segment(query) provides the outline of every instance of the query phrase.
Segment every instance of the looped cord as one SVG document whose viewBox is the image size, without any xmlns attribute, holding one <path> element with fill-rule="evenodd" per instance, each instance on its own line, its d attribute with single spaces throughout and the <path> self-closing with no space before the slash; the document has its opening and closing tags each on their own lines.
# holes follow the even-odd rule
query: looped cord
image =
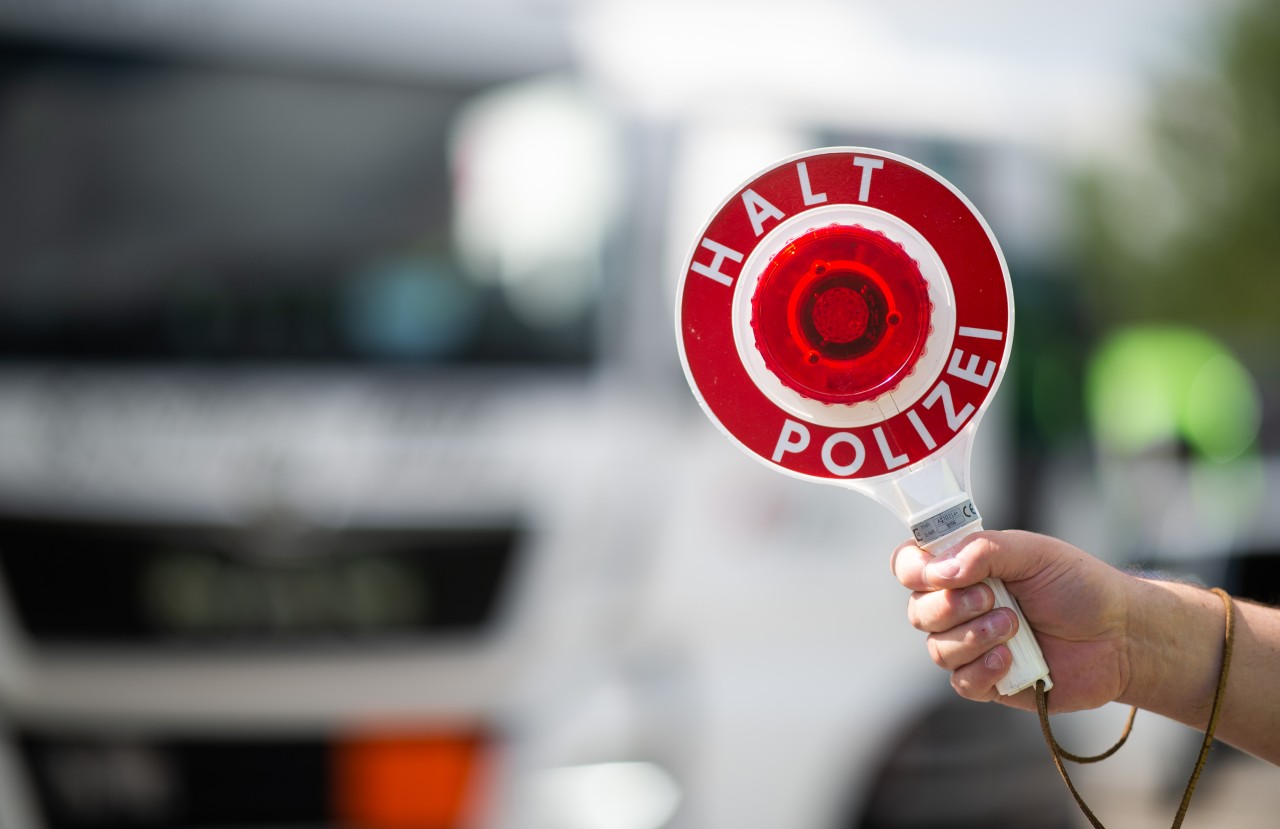
<svg viewBox="0 0 1280 829">
<path fill-rule="evenodd" d="M 1228 678 L 1235 634 L 1233 604 L 1230 594 L 1220 588 L 1212 588 L 1213 592 L 1221 598 L 1225 606 L 1225 642 L 1219 677 L 1213 700 L 1211 713 L 1199 754 L 1171 828 L 1180 829 L 1190 804 L 1196 785 L 1206 763 L 1220 714 Z M 1052 755 L 1055 766 L 1075 801 L 1094 829 L 1106 829 L 1085 802 L 1070 779 L 1063 760 L 1079 763 L 1094 763 L 1112 756 L 1127 740 L 1131 733 L 1137 710 L 1135 705 L 1131 710 L 1124 731 L 1116 744 L 1101 754 L 1086 757 L 1073 754 L 1062 748 L 1052 733 L 1048 716 L 1048 693 L 1043 680 L 1038 680 L 1035 686 L 1038 712 L 1043 735 Z"/>
</svg>

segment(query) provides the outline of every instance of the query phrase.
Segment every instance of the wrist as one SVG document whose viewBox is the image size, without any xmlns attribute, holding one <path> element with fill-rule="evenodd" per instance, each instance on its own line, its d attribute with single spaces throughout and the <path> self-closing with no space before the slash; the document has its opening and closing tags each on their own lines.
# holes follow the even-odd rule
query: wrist
<svg viewBox="0 0 1280 829">
<path fill-rule="evenodd" d="M 1223 609 L 1221 600 L 1210 592 L 1191 584 L 1136 578 L 1130 580 L 1127 618 L 1127 647 L 1130 676 L 1118 701 L 1146 709 L 1199 728 L 1208 716 L 1219 671 L 1222 652 Z"/>
</svg>

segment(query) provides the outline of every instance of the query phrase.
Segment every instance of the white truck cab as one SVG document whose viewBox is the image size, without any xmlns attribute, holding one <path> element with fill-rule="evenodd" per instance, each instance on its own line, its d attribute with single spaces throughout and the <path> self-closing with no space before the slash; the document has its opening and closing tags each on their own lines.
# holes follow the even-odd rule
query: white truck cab
<svg viewBox="0 0 1280 829">
<path fill-rule="evenodd" d="M 23 5 L 0 15 L 0 482 L 0 822 L 15 829 L 311 826 L 551 829 L 932 826 L 942 819 L 916 783 L 947 781 L 949 826 L 1070 819 L 1049 763 L 1025 763 L 1039 736 L 997 710 L 951 718 L 950 689 L 903 618 L 905 598 L 885 562 L 907 530 L 870 500 L 776 476 L 739 453 L 700 414 L 680 375 L 671 324 L 676 268 L 701 220 L 729 187 L 780 155 L 826 144 L 878 143 L 942 170 L 986 210 L 1006 156 L 986 141 L 776 108 L 764 96 L 750 124 L 725 111 L 657 110 L 620 96 L 569 20 L 526 10 L 507 16 L 443 7 L 199 3 L 186 12 L 129 1 L 58 16 Z M 998 526 L 1008 489 L 1006 419 L 997 404 L 976 444 L 974 481 L 990 526 Z"/>
</svg>

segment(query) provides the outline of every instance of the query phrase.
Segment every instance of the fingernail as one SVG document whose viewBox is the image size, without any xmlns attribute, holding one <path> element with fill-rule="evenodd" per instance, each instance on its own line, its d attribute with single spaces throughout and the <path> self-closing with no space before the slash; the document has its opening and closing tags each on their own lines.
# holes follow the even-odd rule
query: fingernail
<svg viewBox="0 0 1280 829">
<path fill-rule="evenodd" d="M 1008 613 L 1002 612 L 992 614 L 987 623 L 988 629 L 992 637 L 998 639 L 1002 639 L 1011 633 L 1013 625 Z"/>
<path fill-rule="evenodd" d="M 966 612 L 977 613 L 986 610 L 987 598 L 987 592 L 981 587 L 975 586 L 966 589 L 961 595 L 961 604 Z"/>
<path fill-rule="evenodd" d="M 938 558 L 928 564 L 926 569 L 928 569 L 930 575 L 944 579 L 951 579 L 956 577 L 961 570 L 961 564 L 953 555 L 952 557 Z"/>
<path fill-rule="evenodd" d="M 1001 670 L 1004 666 L 1004 658 L 1000 652 L 994 650 L 985 655 L 983 661 L 985 666 L 991 670 Z"/>
</svg>

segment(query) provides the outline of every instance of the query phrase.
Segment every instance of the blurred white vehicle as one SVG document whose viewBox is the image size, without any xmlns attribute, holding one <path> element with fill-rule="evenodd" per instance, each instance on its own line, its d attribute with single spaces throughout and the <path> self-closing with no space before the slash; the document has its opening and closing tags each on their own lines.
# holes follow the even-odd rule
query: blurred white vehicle
<svg viewBox="0 0 1280 829">
<path fill-rule="evenodd" d="M 780 154 L 829 143 L 878 143 L 940 169 L 978 200 L 999 203 L 1003 156 L 980 141 L 897 136 L 891 126 L 780 111 L 753 126 L 719 113 L 660 112 L 601 95 L 602 64 L 575 62 L 570 30 L 550 15 L 309 4 L 194 4 L 185 13 L 148 3 L 14 9 L 0 19 L 0 639 L 0 824 L 11 828 L 316 826 L 604 829 L 934 826 L 1068 825 L 1070 814 L 1031 723 L 988 706 L 951 716 L 950 690 L 903 619 L 905 598 L 885 565 L 905 529 L 869 500 L 779 477 L 736 452 L 703 418 L 679 374 L 671 322 L 675 269 L 693 230 L 726 189 Z M 978 440 L 975 481 L 989 525 L 1001 524 L 1007 427 L 996 407 Z"/>
</svg>

